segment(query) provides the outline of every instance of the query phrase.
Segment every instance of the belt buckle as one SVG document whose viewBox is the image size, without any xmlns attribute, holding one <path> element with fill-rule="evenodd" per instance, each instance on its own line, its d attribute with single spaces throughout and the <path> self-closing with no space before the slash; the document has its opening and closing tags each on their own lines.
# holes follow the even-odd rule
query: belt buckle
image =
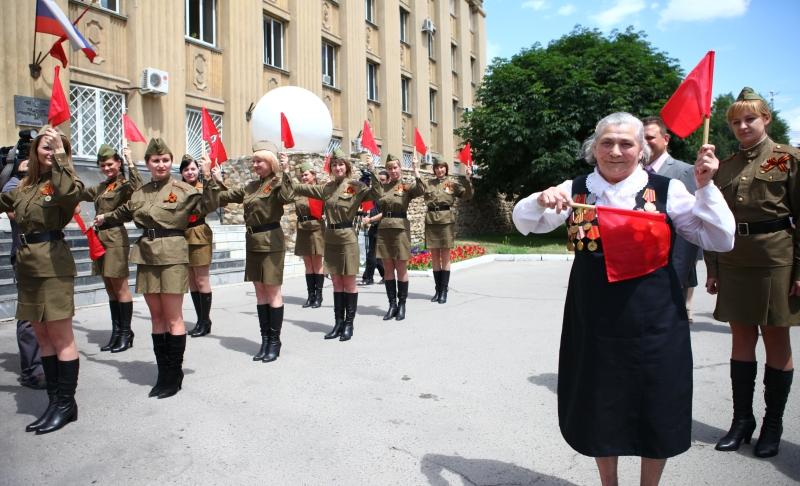
<svg viewBox="0 0 800 486">
<path fill-rule="evenodd" d="M 29 245 L 28 244 L 25 234 L 21 233 L 18 235 L 20 240 L 21 245 L 25 246 Z"/>
<path fill-rule="evenodd" d="M 155 229 L 146 229 L 146 235 L 148 238 L 148 239 L 152 240 L 156 238 L 156 233 Z"/>
<path fill-rule="evenodd" d="M 737 233 L 740 235 L 746 235 L 744 236 L 750 235 L 749 227 L 749 223 L 737 223 Z"/>
</svg>

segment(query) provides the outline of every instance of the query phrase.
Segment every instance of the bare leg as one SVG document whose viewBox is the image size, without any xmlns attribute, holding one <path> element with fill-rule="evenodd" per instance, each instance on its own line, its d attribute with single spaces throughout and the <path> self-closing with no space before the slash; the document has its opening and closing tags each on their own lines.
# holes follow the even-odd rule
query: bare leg
<svg viewBox="0 0 800 486">
<path fill-rule="evenodd" d="M 654 459 L 642 457 L 641 460 L 641 473 L 640 486 L 656 486 L 658 485 L 666 463 L 666 459 Z"/>
<path fill-rule="evenodd" d="M 256 293 L 257 301 L 258 305 L 268 304 L 271 308 L 277 308 L 283 305 L 281 289 L 281 285 L 269 285 L 259 282 L 253 282 Z"/>
<path fill-rule="evenodd" d="M 789 327 L 777 327 L 761 326 L 762 338 L 764 342 L 766 353 L 766 363 L 769 367 L 777 370 L 788 371 L 793 369 L 793 363 L 791 345 L 789 337 Z"/>
<path fill-rule="evenodd" d="M 78 358 L 78 355 L 72 327 L 72 318 L 67 318 L 58 320 L 42 322 L 31 322 L 40 347 L 42 356 L 49 356 L 56 355 L 60 361 L 70 361 Z"/>
<path fill-rule="evenodd" d="M 618 478 L 617 474 L 618 456 L 611 456 L 609 457 L 597 457 L 595 458 L 600 476 L 602 486 L 618 486 Z"/>
<path fill-rule="evenodd" d="M 396 260 L 387 258 L 383 259 L 384 271 L 384 280 L 394 280 L 399 277 L 399 274 L 396 278 L 395 273 L 395 264 Z"/>
<path fill-rule="evenodd" d="M 758 339 L 758 327 L 732 322 L 730 324 L 732 335 L 732 346 L 731 359 L 744 362 L 756 362 L 756 357 L 755 349 Z"/>
<path fill-rule="evenodd" d="M 442 270 L 441 257 L 442 249 L 432 249 L 430 250 L 432 261 L 432 271 L 438 271 Z"/>
</svg>

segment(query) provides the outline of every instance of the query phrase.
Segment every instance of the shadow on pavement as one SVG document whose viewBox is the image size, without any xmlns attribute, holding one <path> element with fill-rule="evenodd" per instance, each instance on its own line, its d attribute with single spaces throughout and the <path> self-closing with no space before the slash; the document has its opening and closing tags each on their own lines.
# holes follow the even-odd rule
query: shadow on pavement
<svg viewBox="0 0 800 486">
<path fill-rule="evenodd" d="M 215 335 L 213 333 L 198 339 L 205 339 L 212 338 L 218 340 L 222 346 L 228 349 L 249 355 L 254 355 L 259 349 L 260 345 L 260 341 L 256 341 L 244 338 L 231 336 L 225 336 Z M 254 326 L 253 333 L 254 337 L 260 337 L 260 331 L 256 322 Z"/>
<path fill-rule="evenodd" d="M 24 387 L 21 385 L 0 385 L 0 393 L 4 393 L 13 394 L 17 408 L 17 414 L 37 417 L 47 408 L 48 399 L 45 390 L 35 390 Z"/>
<path fill-rule="evenodd" d="M 316 322 L 308 321 L 294 320 L 284 319 L 284 322 L 300 327 L 304 329 L 310 333 L 318 333 L 325 334 L 329 332 L 333 327 L 333 323 L 327 324 Z"/>
<path fill-rule="evenodd" d="M 79 350 L 83 360 L 110 366 L 116 368 L 121 379 L 125 380 L 132 384 L 150 387 L 155 384 L 157 372 L 155 361 L 142 361 L 140 360 L 126 361 L 114 359 L 102 359 L 97 356 L 105 356 L 105 354 L 101 355 L 90 355 Z M 183 371 L 185 375 L 190 375 L 194 373 L 193 369 L 187 368 L 184 363 Z M 109 353 L 108 356 L 117 356 Z"/>
<path fill-rule="evenodd" d="M 77 319 L 73 321 L 73 331 L 79 331 L 85 334 L 89 343 L 99 347 L 105 345 L 109 340 L 111 332 L 110 324 L 108 330 L 100 330 L 90 329 L 77 324 L 81 322 Z M 137 331 L 133 328 L 134 333 Z"/>
<path fill-rule="evenodd" d="M 448 456 L 436 454 L 427 454 L 422 458 L 420 468 L 431 486 L 448 486 L 452 483 L 441 473 L 447 471 L 460 477 L 465 484 L 476 485 L 497 485 L 501 484 L 516 485 L 574 485 L 574 483 L 552 476 L 543 474 L 509 463 L 486 459 L 471 459 L 458 456 Z"/>
<path fill-rule="evenodd" d="M 534 385 L 546 387 L 550 391 L 555 394 L 557 390 L 558 373 L 543 373 L 538 375 L 532 375 L 528 377 L 528 381 Z"/>
<path fill-rule="evenodd" d="M 713 315 L 704 313 L 702 314 L 695 314 L 694 322 L 690 326 L 690 332 L 710 332 L 726 334 L 730 334 L 730 326 L 725 323 L 719 323 L 713 319 Z M 698 321 L 698 316 L 707 316 L 708 320 Z"/>
</svg>

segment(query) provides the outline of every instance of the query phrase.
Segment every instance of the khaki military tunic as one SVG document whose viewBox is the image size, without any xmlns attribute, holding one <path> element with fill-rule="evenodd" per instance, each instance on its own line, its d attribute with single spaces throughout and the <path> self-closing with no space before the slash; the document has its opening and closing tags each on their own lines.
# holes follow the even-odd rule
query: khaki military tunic
<svg viewBox="0 0 800 486">
<path fill-rule="evenodd" d="M 104 256 L 92 263 L 92 274 L 108 278 L 127 278 L 129 274 L 128 256 L 130 248 L 127 230 L 122 223 L 112 227 L 104 223 L 103 227 L 97 228 L 97 235 L 105 250 Z M 95 186 L 82 190 L 81 195 L 81 201 L 94 202 L 95 214 L 102 214 L 111 212 L 128 201 L 134 191 L 142 185 L 143 181 L 137 167 L 129 167 L 130 175 L 128 180 L 120 173 L 115 180 L 107 180 Z"/>
<path fill-rule="evenodd" d="M 355 230 L 352 226 L 345 228 L 335 228 L 330 225 L 348 224 L 352 225 L 362 201 L 379 199 L 383 193 L 377 174 L 374 170 L 369 173 L 372 181 L 370 187 L 357 180 L 344 178 L 340 181 L 332 180 L 325 184 L 311 185 L 294 183 L 288 175 L 284 174 L 284 183 L 291 186 L 295 194 L 324 200 L 323 210 L 327 224 L 324 236 L 325 244 L 324 263 L 328 273 L 336 275 L 356 275 L 359 270 L 359 249 Z"/>
<path fill-rule="evenodd" d="M 188 245 L 184 233 L 191 215 L 201 216 L 207 214 L 207 208 L 217 206 L 220 188 L 213 180 L 206 182 L 206 189 L 202 194 L 189 184 L 170 178 L 160 181 L 150 181 L 134 192 L 129 201 L 110 213 L 105 214 L 105 223 L 111 224 L 133 220 L 137 227 L 143 228 L 143 234 L 133 247 L 130 256 L 130 261 L 138 264 L 136 286 L 136 291 L 140 293 L 185 293 L 188 288 Z M 171 230 L 177 234 L 159 237 L 155 231 Z"/>
<path fill-rule="evenodd" d="M 411 245 L 410 230 L 410 223 L 407 217 L 408 207 L 412 199 L 424 195 L 424 182 L 418 178 L 413 185 L 402 182 L 402 178 L 397 181 L 387 183 L 383 187 L 383 195 L 378 202 L 382 216 L 378 227 L 376 243 L 376 258 L 389 259 L 408 260 L 410 256 Z"/>
<path fill-rule="evenodd" d="M 720 167 L 714 178 L 714 183 L 719 187 L 734 215 L 738 229 L 733 250 L 727 253 L 705 252 L 709 276 L 718 278 L 719 288 L 714 317 L 721 321 L 755 325 L 788 326 L 800 324 L 800 298 L 789 295 L 792 282 L 800 279 L 800 228 L 796 227 L 768 233 L 748 235 L 744 223 L 755 223 L 791 217 L 797 223 L 800 213 L 800 188 L 798 184 L 798 162 L 800 151 L 790 146 L 775 143 L 768 138 L 748 150 L 741 150 L 730 158 L 720 163 Z"/>
<path fill-rule="evenodd" d="M 188 244 L 189 252 L 189 267 L 196 267 L 209 266 L 212 260 L 213 238 L 213 232 L 210 227 L 205 221 L 205 215 L 200 216 L 192 215 L 189 219 L 189 224 L 185 233 L 185 237 Z M 197 183 L 192 186 L 201 193 L 203 192 L 203 183 L 199 178 Z M 216 210 L 216 207 L 206 207 L 207 211 L 206 215 Z"/>
<path fill-rule="evenodd" d="M 457 197 L 467 201 L 474 194 L 471 179 L 467 178 L 464 186 L 447 177 L 443 179 L 433 178 L 422 182 L 424 189 L 424 196 L 428 211 L 425 218 L 425 233 L 426 247 L 429 249 L 454 248 L 454 229 L 455 218 L 452 209 Z"/>
<path fill-rule="evenodd" d="M 295 211 L 297 219 L 297 229 L 294 254 L 298 256 L 303 256 L 324 255 L 324 248 L 323 225 L 321 219 L 315 219 L 311 216 L 308 197 L 299 196 L 295 198 Z"/>
<path fill-rule="evenodd" d="M 285 250 L 284 232 L 279 224 L 284 213 L 284 205 L 292 201 L 293 197 L 290 187 L 283 183 L 279 177 L 267 177 L 262 179 L 251 181 L 242 186 L 224 191 L 220 194 L 220 204 L 237 203 L 243 204 L 245 223 L 247 227 L 245 281 L 259 282 L 269 285 L 281 285 L 283 281 Z M 276 227 L 265 231 L 259 231 L 257 227 L 272 224 Z"/>
<path fill-rule="evenodd" d="M 16 253 L 16 266 L 18 286 L 17 319 L 39 322 L 71 318 L 74 314 L 74 280 L 76 269 L 70 247 L 64 239 L 36 243 L 20 244 Z M 20 235 L 61 230 L 70 222 L 84 186 L 77 177 L 65 152 L 54 154 L 51 172 L 42 175 L 37 183 L 0 194 L 0 212 L 14 211 Z"/>
</svg>

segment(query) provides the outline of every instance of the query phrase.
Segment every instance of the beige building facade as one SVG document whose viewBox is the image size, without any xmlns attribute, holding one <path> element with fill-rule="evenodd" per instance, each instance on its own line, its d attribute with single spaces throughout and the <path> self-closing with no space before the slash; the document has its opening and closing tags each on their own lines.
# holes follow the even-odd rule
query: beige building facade
<svg viewBox="0 0 800 486">
<path fill-rule="evenodd" d="M 485 11 L 480 0 L 56 0 L 73 21 L 89 6 L 77 27 L 99 53 L 92 63 L 79 51 L 68 50 L 69 62 L 60 79 L 70 99 L 72 119 L 60 127 L 69 132 L 78 163 L 93 163 L 98 145 L 105 142 L 119 147 L 123 142 L 121 115 L 126 111 L 146 137 L 162 137 L 179 158 L 182 152 L 201 153 L 200 108 L 208 108 L 220 128 L 229 157 L 246 155 L 252 143 L 249 122 L 252 107 L 268 90 L 287 85 L 300 86 L 318 95 L 330 109 L 334 125 L 331 146 L 359 149 L 358 135 L 366 118 L 384 155 L 390 153 L 410 159 L 414 144 L 414 128 L 418 128 L 434 155 L 452 163 L 462 142 L 454 134 L 464 111 L 471 108 L 486 65 Z M 5 48 L 0 76 L 0 146 L 15 143 L 17 131 L 41 117 L 51 93 L 55 60 L 48 55 L 41 63 L 41 75 L 33 77 L 29 68 L 34 50 L 35 1 L 6 1 L 0 34 Z M 48 51 L 56 39 L 49 35 L 37 34 L 35 52 Z M 145 144 L 132 144 L 135 158 L 142 159 Z"/>
</svg>

